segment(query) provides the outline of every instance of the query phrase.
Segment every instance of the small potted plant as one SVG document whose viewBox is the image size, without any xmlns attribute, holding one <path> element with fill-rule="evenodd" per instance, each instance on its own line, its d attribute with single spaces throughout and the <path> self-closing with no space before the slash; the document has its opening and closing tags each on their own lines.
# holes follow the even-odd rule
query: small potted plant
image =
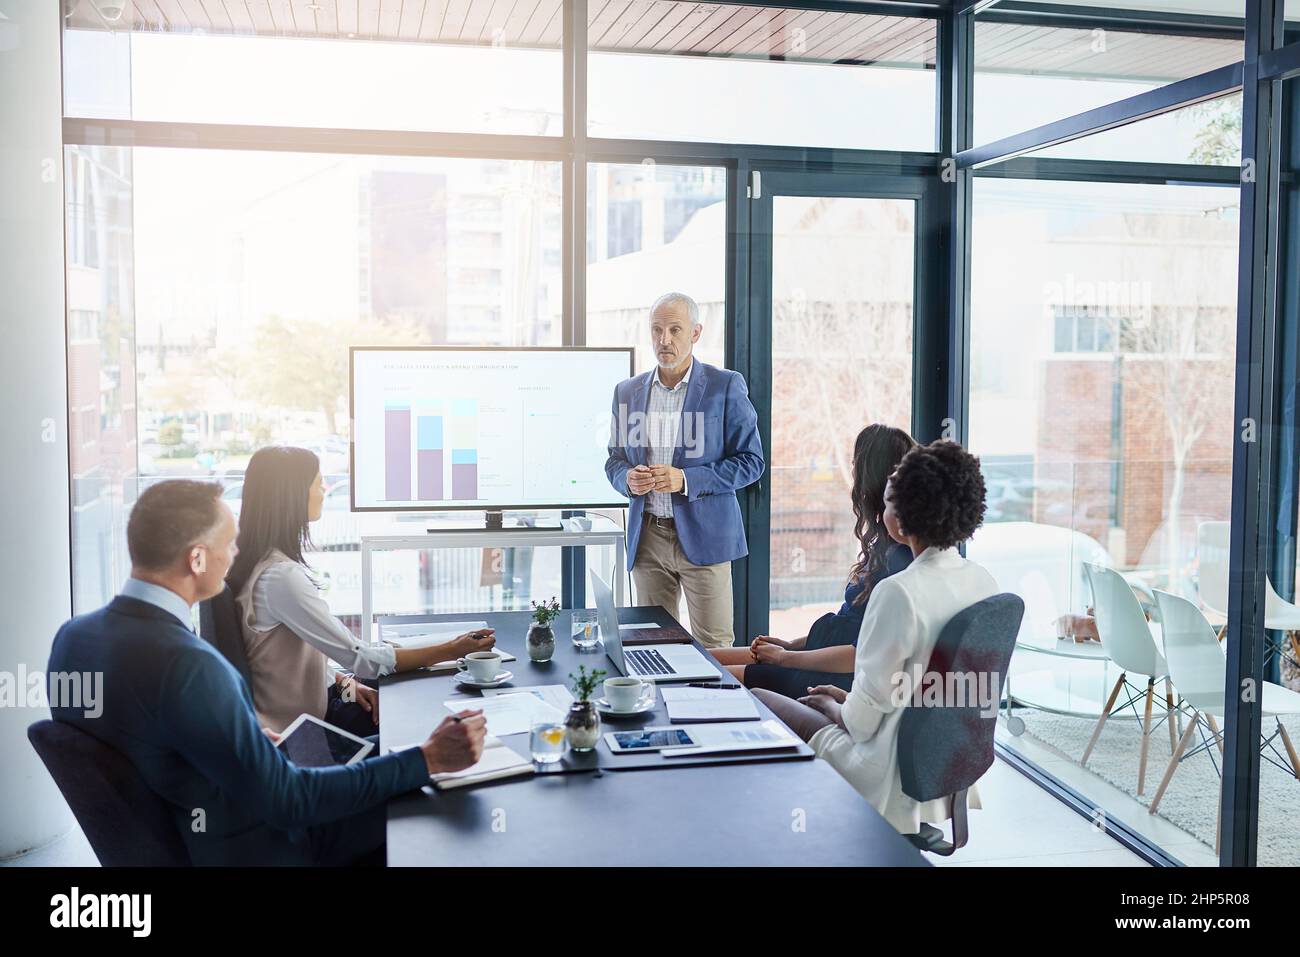
<svg viewBox="0 0 1300 957">
<path fill-rule="evenodd" d="M 550 661 L 555 649 L 555 638 L 551 623 L 558 615 L 560 610 L 558 603 L 553 596 L 549 601 L 531 602 L 532 610 L 532 623 L 527 634 L 526 647 L 530 660 L 540 663 Z"/>
<path fill-rule="evenodd" d="M 601 725 L 599 713 L 591 699 L 607 672 L 599 669 L 588 670 L 580 664 L 577 676 L 570 674 L 569 678 L 575 699 L 565 719 L 565 726 L 571 750 L 582 752 L 593 750 L 600 737 Z"/>
</svg>

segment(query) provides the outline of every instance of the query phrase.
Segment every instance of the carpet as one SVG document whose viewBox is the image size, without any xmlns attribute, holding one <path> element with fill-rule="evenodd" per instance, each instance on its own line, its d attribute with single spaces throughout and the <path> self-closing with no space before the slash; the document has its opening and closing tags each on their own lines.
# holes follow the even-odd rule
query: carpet
<svg viewBox="0 0 1300 957">
<path fill-rule="evenodd" d="M 1085 768 L 1148 808 L 1166 770 L 1171 752 L 1167 730 L 1163 724 L 1151 732 L 1144 796 L 1137 797 L 1137 774 L 1141 736 L 1141 723 L 1130 712 L 1111 715 Z M 1219 779 L 1216 767 L 1223 767 L 1216 747 L 1212 756 L 1204 751 L 1182 761 L 1159 805 L 1157 816 L 1173 824 L 1210 848 L 1214 848 Z M 1300 866 L 1300 780 L 1263 760 L 1261 764 L 1257 861 L 1260 866 Z M 1015 711 L 1025 721 L 1025 734 L 1077 765 L 1095 725 L 1095 719 L 1071 717 L 1026 709 Z M 1300 716 L 1282 719 L 1293 742 L 1300 748 Z M 1273 718 L 1265 718 L 1264 736 L 1277 729 Z M 1273 743 L 1286 765 L 1286 752 L 1279 736 Z M 1194 735 L 1187 750 L 1191 751 L 1200 740 Z M 1164 712 L 1153 711 L 1153 722 Z"/>
</svg>

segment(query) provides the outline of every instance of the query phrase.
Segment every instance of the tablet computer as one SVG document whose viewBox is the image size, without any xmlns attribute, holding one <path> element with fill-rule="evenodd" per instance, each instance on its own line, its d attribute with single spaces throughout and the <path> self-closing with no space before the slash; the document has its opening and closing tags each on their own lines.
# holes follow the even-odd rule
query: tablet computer
<svg viewBox="0 0 1300 957">
<path fill-rule="evenodd" d="M 677 748 L 696 747 L 698 743 L 689 730 L 679 727 L 654 727 L 642 729 L 607 733 L 604 737 L 611 751 L 615 753 L 635 753 L 661 751 Z"/>
<path fill-rule="evenodd" d="M 307 767 L 324 767 L 338 765 L 349 765 L 361 760 L 374 749 L 373 743 L 336 727 L 307 713 L 303 713 L 282 733 L 277 747 L 296 765 Z"/>
</svg>

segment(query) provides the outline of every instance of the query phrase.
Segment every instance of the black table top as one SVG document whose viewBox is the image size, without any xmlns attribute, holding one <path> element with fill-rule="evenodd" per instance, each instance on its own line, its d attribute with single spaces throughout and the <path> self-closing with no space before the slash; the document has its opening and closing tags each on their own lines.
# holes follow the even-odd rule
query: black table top
<svg viewBox="0 0 1300 957">
<path fill-rule="evenodd" d="M 829 764 L 813 759 L 805 745 L 794 753 L 666 759 L 658 755 L 612 755 L 602 741 L 593 755 L 566 755 L 564 767 L 554 772 L 439 792 L 430 787 L 391 801 L 388 808 L 388 860 L 391 865 L 688 865 L 927 866 L 927 862 Z M 553 622 L 557 647 L 551 663 L 529 662 L 523 645 L 531 614 L 520 612 L 378 617 L 381 624 L 445 621 L 485 621 L 497 630 L 497 645 L 519 658 L 505 666 L 516 674 L 509 687 L 568 683 L 567 676 L 581 664 L 616 673 L 602 649 L 579 653 L 570 641 L 570 612 L 566 610 Z M 442 702 L 464 694 L 451 676 L 416 672 L 381 679 L 381 748 L 421 741 L 448 712 Z M 629 718 L 602 718 L 602 732 L 668 723 L 661 696 L 652 712 Z M 662 608 L 620 608 L 622 622 L 676 623 Z M 527 756 L 528 734 L 504 736 L 503 743 Z M 758 701 L 763 718 L 774 716 Z"/>
</svg>

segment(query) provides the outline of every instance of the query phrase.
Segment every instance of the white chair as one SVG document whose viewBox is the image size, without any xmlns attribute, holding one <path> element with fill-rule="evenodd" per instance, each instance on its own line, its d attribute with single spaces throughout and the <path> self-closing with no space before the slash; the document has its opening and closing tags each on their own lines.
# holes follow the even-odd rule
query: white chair
<svg viewBox="0 0 1300 957">
<path fill-rule="evenodd" d="M 1209 610 L 1222 617 L 1227 616 L 1229 573 L 1230 522 L 1202 522 L 1198 527 L 1197 544 L 1200 600 Z M 1270 578 L 1265 579 L 1265 628 L 1287 632 L 1295 651 L 1296 632 L 1300 632 L 1300 607 L 1280 597 L 1272 585 Z M 1218 634 L 1221 641 L 1223 628 Z"/>
<path fill-rule="evenodd" d="M 1122 670 L 1108 698 L 1081 759 L 1081 765 L 1085 766 L 1121 691 L 1126 690 L 1127 699 L 1121 707 L 1136 710 L 1135 702 L 1145 696 L 1139 764 L 1137 794 L 1143 795 L 1152 723 L 1152 707 L 1156 680 L 1163 678 L 1165 683 L 1166 715 L 1160 720 L 1168 723 L 1171 754 L 1176 746 L 1174 699 L 1167 668 L 1136 596 L 1124 578 L 1114 570 L 1086 562 L 1083 567 L 1091 588 L 1098 636 L 1107 655 Z M 1146 687 L 1142 688 L 1128 680 L 1129 673 L 1147 675 Z"/>
<path fill-rule="evenodd" d="M 1155 594 L 1160 611 L 1165 654 L 1173 681 L 1186 705 L 1192 710 L 1192 716 L 1176 747 L 1165 774 L 1149 808 L 1149 813 L 1154 814 L 1180 762 L 1215 745 L 1222 756 L 1223 742 L 1216 718 L 1225 712 L 1226 660 L 1212 626 L 1196 606 L 1185 599 L 1157 590 Z M 1276 730 L 1260 741 L 1261 757 L 1300 780 L 1300 759 L 1279 716 L 1300 714 L 1300 694 L 1271 682 L 1264 682 L 1260 699 L 1262 716 L 1275 718 Z M 1201 744 L 1187 752 L 1193 731 L 1200 729 Z M 1287 752 L 1284 759 L 1273 743 L 1279 736 Z M 1219 826 L 1216 822 L 1216 853 Z"/>
</svg>

